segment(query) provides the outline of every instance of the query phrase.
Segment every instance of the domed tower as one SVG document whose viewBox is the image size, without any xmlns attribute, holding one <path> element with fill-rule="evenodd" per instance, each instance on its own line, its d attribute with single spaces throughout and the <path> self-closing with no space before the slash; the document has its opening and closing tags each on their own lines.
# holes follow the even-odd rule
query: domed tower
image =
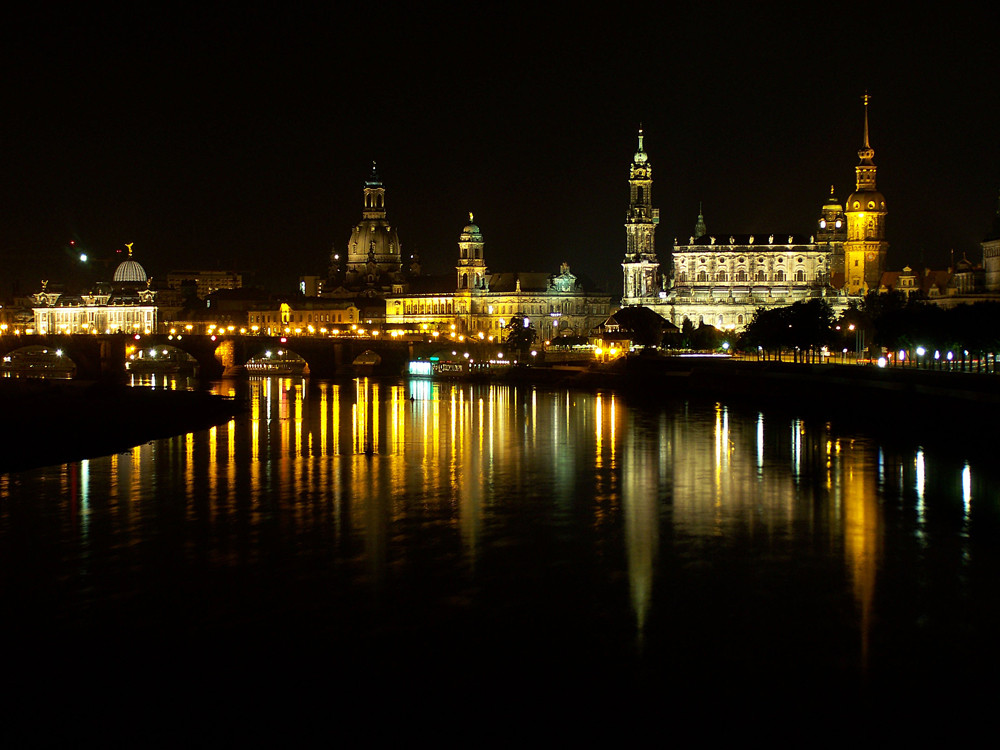
<svg viewBox="0 0 1000 750">
<path fill-rule="evenodd" d="M 884 197 L 876 188 L 876 167 L 873 162 L 874 152 L 869 143 L 868 112 L 869 97 L 867 93 L 863 97 L 865 107 L 864 128 L 864 144 L 858 153 L 860 162 L 856 169 L 857 190 L 849 196 L 846 207 L 847 229 L 847 239 L 845 243 L 845 289 L 850 296 L 862 295 L 871 290 L 878 290 L 885 267 L 885 261 L 888 244 L 885 240 L 885 227 L 886 205 Z"/>
<path fill-rule="evenodd" d="M 363 195 L 364 202 L 361 222 L 354 227 L 348 243 L 348 255 L 347 270 L 349 274 L 358 274 L 367 284 L 374 284 L 401 272 L 402 266 L 401 249 L 397 234 L 386 218 L 385 199 L 385 190 L 374 163 L 370 176 L 364 183 Z"/>
<path fill-rule="evenodd" d="M 818 229 L 815 236 L 817 245 L 824 245 L 830 253 L 830 274 L 843 274 L 845 265 L 844 254 L 844 244 L 847 238 L 847 226 L 843 207 L 835 195 L 834 186 L 831 185 L 829 196 L 822 206 L 821 215 L 818 221 Z"/>
<path fill-rule="evenodd" d="M 624 289 L 622 305 L 642 304 L 644 298 L 656 297 L 661 289 L 659 278 L 659 265 L 655 251 L 654 235 L 659 219 L 659 210 L 652 208 L 652 169 L 643 146 L 643 131 L 640 126 L 638 134 L 638 147 L 631 164 L 629 177 L 630 197 L 625 226 L 626 230 L 627 244 L 623 263 Z"/>
<path fill-rule="evenodd" d="M 481 288 L 487 272 L 484 260 L 484 240 L 480 228 L 475 224 L 472 212 L 469 212 L 469 224 L 463 229 L 458 242 L 459 250 L 458 263 L 456 267 L 457 275 L 457 289 L 460 290 Z"/>
<path fill-rule="evenodd" d="M 126 290 L 130 291 L 146 287 L 148 279 L 147 275 L 142 265 L 132 258 L 132 247 L 134 243 L 128 243 L 126 247 L 128 251 L 128 256 L 126 260 L 119 264 L 114 273 L 112 281 L 114 288 L 118 291 Z"/>
</svg>

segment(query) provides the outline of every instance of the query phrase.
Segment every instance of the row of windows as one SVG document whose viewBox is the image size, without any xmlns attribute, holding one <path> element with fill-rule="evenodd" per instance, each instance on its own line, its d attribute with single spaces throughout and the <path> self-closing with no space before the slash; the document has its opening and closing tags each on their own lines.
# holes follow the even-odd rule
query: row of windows
<svg viewBox="0 0 1000 750">
<path fill-rule="evenodd" d="M 778 270 L 773 273 L 770 280 L 776 282 L 783 282 L 787 280 L 798 282 L 807 282 L 807 272 L 803 269 L 798 269 L 786 278 L 785 270 Z M 768 274 L 763 270 L 758 270 L 755 275 L 751 278 L 747 271 L 741 269 L 733 276 L 732 281 L 736 283 L 749 283 L 751 280 L 755 282 L 765 282 L 769 281 Z M 712 281 L 726 283 L 730 280 L 729 275 L 726 271 L 718 271 L 712 279 L 707 271 L 703 270 L 697 272 L 694 279 L 696 283 L 705 283 Z M 688 276 L 687 272 L 681 272 L 678 277 L 678 283 L 683 284 L 688 282 Z M 816 274 L 813 278 L 817 280 L 821 278 L 820 274 Z"/>
<path fill-rule="evenodd" d="M 405 305 L 397 301 L 394 305 L 396 315 L 407 314 L 454 314 L 454 304 L 450 301 L 444 302 L 438 300 L 434 301 L 407 302 Z"/>
<path fill-rule="evenodd" d="M 329 323 L 354 322 L 354 316 L 352 312 L 309 313 L 294 313 L 283 315 L 278 313 L 249 314 L 249 324 L 288 323 Z"/>
<path fill-rule="evenodd" d="M 604 306 L 566 300 L 561 302 L 549 303 L 534 303 L 486 305 L 485 309 L 473 310 L 474 313 L 508 316 L 517 314 L 530 315 L 544 315 L 553 313 L 566 314 L 604 314 Z M 421 301 L 394 302 L 392 312 L 396 315 L 440 315 L 465 314 L 467 311 L 464 305 L 457 306 L 451 301 L 432 300 Z"/>
<path fill-rule="evenodd" d="M 685 315 L 682 321 L 689 321 L 693 324 L 700 326 L 704 324 L 712 325 L 720 329 L 731 323 L 741 327 L 745 322 L 744 314 L 738 314 L 734 317 L 730 315 L 728 322 L 725 315 L 719 314 L 715 316 L 710 315 L 697 315 L 697 321 Z"/>
</svg>

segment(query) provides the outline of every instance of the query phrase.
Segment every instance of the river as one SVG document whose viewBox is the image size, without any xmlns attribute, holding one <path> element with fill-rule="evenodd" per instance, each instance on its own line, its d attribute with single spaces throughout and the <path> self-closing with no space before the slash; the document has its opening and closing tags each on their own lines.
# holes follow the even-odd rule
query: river
<svg viewBox="0 0 1000 750">
<path fill-rule="evenodd" d="M 282 705 L 362 705 L 487 707 L 568 694 L 592 696 L 600 707 L 634 700 L 660 706 L 766 707 L 803 703 L 857 710 L 997 697 L 996 688 L 976 687 L 1000 665 L 996 636 L 1000 618 L 1000 474 L 995 463 L 965 455 L 957 438 L 949 450 L 932 450 L 904 434 L 888 440 L 818 419 L 709 401 L 676 401 L 639 394 L 413 380 L 312 382 L 297 377 L 218 382 L 215 392 L 249 398 L 250 413 L 212 429 L 152 442 L 118 455 L 0 476 L 0 579 L 5 607 L 3 639 L 16 656 L 8 665 L 17 682 L 72 702 L 86 696 L 165 705 L 176 687 L 183 702 Z"/>
</svg>

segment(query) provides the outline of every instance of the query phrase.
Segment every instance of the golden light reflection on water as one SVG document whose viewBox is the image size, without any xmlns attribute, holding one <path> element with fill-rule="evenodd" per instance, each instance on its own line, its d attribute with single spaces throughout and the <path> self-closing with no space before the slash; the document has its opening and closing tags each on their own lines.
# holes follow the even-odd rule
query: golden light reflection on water
<svg viewBox="0 0 1000 750">
<path fill-rule="evenodd" d="M 249 414 L 211 429 L 137 447 L 128 452 L 64 467 L 55 476 L 74 516 L 73 532 L 86 544 L 94 533 L 94 513 L 103 513 L 126 547 L 140 537 L 153 511 L 152 497 L 171 499 L 192 528 L 208 517 L 217 535 L 239 528 L 247 537 L 217 555 L 218 565 L 262 560 L 268 534 L 298 540 L 314 533 L 326 540 L 325 556 L 364 561 L 366 579 L 377 584 L 406 562 L 408 547 L 435 544 L 434 555 L 453 558 L 454 567 L 476 571 L 487 550 L 499 557 L 522 541 L 510 537 L 529 528 L 588 529 L 575 543 L 599 547 L 602 565 L 623 570 L 640 644 L 654 613 L 671 611 L 670 593 L 657 585 L 667 575 L 688 575 L 683 565 L 712 566 L 708 543 L 739 549 L 743 560 L 778 575 L 781 565 L 795 565 L 795 554 L 828 555 L 846 582 L 858 613 L 859 662 L 868 661 L 885 527 L 880 499 L 897 484 L 914 517 L 914 534 L 922 534 L 933 481 L 955 484 L 967 524 L 980 497 L 969 462 L 949 468 L 931 461 L 923 449 L 889 457 L 872 441 L 834 434 L 830 425 L 735 411 L 723 404 L 654 410 L 639 408 L 613 394 L 423 381 L 388 383 L 368 379 L 312 384 L 297 378 L 268 378 L 245 383 Z M 0 477 L 0 499 L 15 490 L 10 475 Z"/>
</svg>

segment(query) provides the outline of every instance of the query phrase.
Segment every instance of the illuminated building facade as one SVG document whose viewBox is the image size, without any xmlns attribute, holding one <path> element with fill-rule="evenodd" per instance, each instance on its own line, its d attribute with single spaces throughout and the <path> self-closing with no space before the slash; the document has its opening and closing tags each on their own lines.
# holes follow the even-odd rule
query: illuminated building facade
<svg viewBox="0 0 1000 750">
<path fill-rule="evenodd" d="M 561 264 L 558 274 L 525 272 L 489 273 L 485 263 L 483 234 L 470 213 L 470 221 L 459 236 L 455 288 L 421 289 L 420 279 L 413 279 L 411 291 L 386 297 L 386 327 L 427 326 L 429 330 L 453 331 L 466 335 L 482 334 L 499 338 L 513 316 L 523 319 L 536 330 L 540 339 L 547 340 L 562 335 L 585 335 L 609 316 L 611 296 L 589 293 L 567 263 Z"/>
<path fill-rule="evenodd" d="M 762 236 L 750 234 L 732 235 L 722 238 L 707 234 L 699 238 L 691 237 L 687 244 L 675 244 L 673 251 L 673 281 L 667 301 L 670 314 L 666 316 L 679 326 L 687 319 L 696 325 L 707 324 L 720 328 L 739 329 L 748 324 L 756 309 L 786 305 L 816 297 L 835 297 L 828 284 L 832 255 L 828 248 L 811 237 L 792 234 Z"/>
<path fill-rule="evenodd" d="M 709 234 L 700 205 L 695 230 L 686 242 L 675 238 L 669 260 L 661 264 L 656 258 L 654 236 L 660 213 L 652 207 L 652 168 L 639 131 L 639 145 L 629 169 L 629 204 L 626 223 L 626 248 L 623 264 L 623 306 L 639 305 L 648 307 L 680 327 L 686 321 L 728 329 L 741 329 L 749 323 L 757 309 L 789 305 L 814 298 L 825 298 L 837 312 L 846 307 L 847 295 L 859 296 L 870 287 L 877 289 L 885 263 L 887 244 L 884 239 L 885 200 L 875 189 L 875 169 L 869 144 L 866 96 L 864 148 L 860 152 L 862 162 L 857 169 L 858 188 L 848 201 L 848 211 L 835 196 L 833 187 L 822 205 L 815 235 L 773 232 L 748 234 Z"/>
<path fill-rule="evenodd" d="M 111 284 L 99 283 L 90 292 L 80 295 L 69 295 L 47 291 L 48 281 L 42 281 L 42 291 L 31 296 L 33 301 L 34 332 L 40 334 L 119 333 L 151 333 L 157 331 L 157 307 L 155 302 L 156 292 L 150 288 L 151 282 L 142 266 L 132 258 L 131 244 L 129 247 L 129 257 L 117 267 Z"/>
<path fill-rule="evenodd" d="M 856 191 L 849 196 L 846 208 L 848 235 L 845 245 L 845 291 L 852 296 L 863 295 L 871 289 L 878 290 L 885 265 L 885 261 L 888 244 L 885 240 L 886 203 L 884 197 L 876 188 L 876 167 L 873 162 L 874 152 L 869 143 L 868 112 L 869 97 L 866 93 L 864 100 L 865 108 L 863 146 L 858 153 L 860 162 L 856 168 Z"/>
<path fill-rule="evenodd" d="M 349 300 L 307 298 L 290 302 L 282 302 L 274 305 L 260 306 L 248 312 L 246 328 L 253 333 L 267 335 L 305 335 L 342 333 L 363 323 L 358 307 Z"/>
</svg>

